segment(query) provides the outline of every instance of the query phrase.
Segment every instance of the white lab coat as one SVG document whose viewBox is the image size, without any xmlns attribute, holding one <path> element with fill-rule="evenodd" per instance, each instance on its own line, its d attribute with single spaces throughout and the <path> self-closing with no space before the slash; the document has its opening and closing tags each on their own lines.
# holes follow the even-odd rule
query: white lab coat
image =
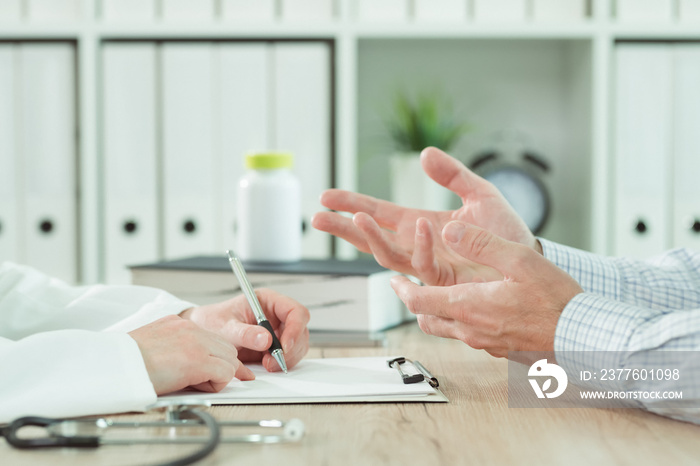
<svg viewBox="0 0 700 466">
<path fill-rule="evenodd" d="M 7 262 L 0 264 L 0 423 L 8 422 L 20 416 L 31 415 L 54 417 L 67 417 L 143 410 L 157 399 L 151 383 L 137 343 L 126 333 L 162 317 L 179 313 L 193 305 L 158 289 L 133 286 L 70 286 L 30 268 Z"/>
</svg>

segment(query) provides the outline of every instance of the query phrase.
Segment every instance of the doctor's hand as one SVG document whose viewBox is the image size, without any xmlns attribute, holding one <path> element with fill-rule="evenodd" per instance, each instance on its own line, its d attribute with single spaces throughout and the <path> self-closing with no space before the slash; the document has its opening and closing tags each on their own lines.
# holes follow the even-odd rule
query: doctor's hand
<svg viewBox="0 0 700 466">
<path fill-rule="evenodd" d="M 128 333 L 137 342 L 151 381 L 157 394 L 164 394 L 189 387 L 208 392 L 216 392 L 224 388 L 234 376 L 242 380 L 249 380 L 255 377 L 237 358 L 237 350 L 222 337 L 202 329 L 193 323 L 177 316 L 168 316 Z"/>
<path fill-rule="evenodd" d="M 346 240 L 363 252 L 372 253 L 378 262 L 385 267 L 417 277 L 425 283 L 432 285 L 449 285 L 474 281 L 498 280 L 503 277 L 495 270 L 477 265 L 456 254 L 439 241 L 439 233 L 448 222 L 456 220 L 479 226 L 503 238 L 523 244 L 541 252 L 541 247 L 527 226 L 501 194 L 495 186 L 472 172 L 462 163 L 436 148 L 428 147 L 420 154 L 423 169 L 434 181 L 456 193 L 462 200 L 463 206 L 457 210 L 439 212 L 402 207 L 395 204 L 368 196 L 340 190 L 328 190 L 322 194 L 321 203 L 328 209 L 356 214 L 351 219 L 334 212 L 318 212 L 311 223 L 315 228 L 330 233 Z"/>
<path fill-rule="evenodd" d="M 267 351 L 273 342 L 269 332 L 257 324 L 255 317 L 244 295 L 239 296 L 223 302 L 189 309 L 180 314 L 184 318 L 188 319 L 203 328 L 219 335 L 237 348 L 239 359 L 243 362 L 261 362 L 268 371 L 280 371 L 278 364 Z M 309 311 L 295 300 L 269 289 L 259 289 L 255 291 L 262 307 L 283 348 L 285 361 L 289 368 L 294 367 L 307 353 L 309 346 L 309 334 L 307 326 L 310 316 Z"/>
<path fill-rule="evenodd" d="M 448 248 L 468 260 L 491 267 L 502 274 L 503 279 L 484 283 L 465 283 L 452 286 L 419 286 L 404 277 L 393 277 L 392 286 L 399 297 L 413 313 L 417 314 L 420 328 L 428 334 L 460 340 L 474 348 L 485 350 L 495 357 L 507 357 L 509 351 L 553 351 L 555 330 L 560 314 L 572 298 L 583 291 L 574 279 L 529 247 L 503 239 L 477 227 L 454 221 L 447 224 L 442 233 L 442 239 Z"/>
</svg>

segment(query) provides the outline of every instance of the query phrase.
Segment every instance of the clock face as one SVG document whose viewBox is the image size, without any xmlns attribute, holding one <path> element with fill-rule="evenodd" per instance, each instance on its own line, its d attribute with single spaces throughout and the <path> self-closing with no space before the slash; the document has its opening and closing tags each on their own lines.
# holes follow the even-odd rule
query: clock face
<svg viewBox="0 0 700 466">
<path fill-rule="evenodd" d="M 501 167 L 482 176 L 496 186 L 515 210 L 525 222 L 533 233 L 538 233 L 544 225 L 549 212 L 549 199 L 545 187 L 541 181 L 524 170 L 516 167 Z"/>
</svg>

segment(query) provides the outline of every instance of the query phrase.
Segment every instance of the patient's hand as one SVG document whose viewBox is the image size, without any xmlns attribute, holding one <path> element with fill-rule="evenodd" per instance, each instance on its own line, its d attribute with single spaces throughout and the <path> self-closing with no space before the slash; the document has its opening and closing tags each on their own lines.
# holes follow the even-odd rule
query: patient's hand
<svg viewBox="0 0 700 466">
<path fill-rule="evenodd" d="M 372 253 L 380 264 L 388 268 L 417 277 L 428 285 L 450 285 L 475 281 L 488 281 L 501 279 L 502 275 L 492 268 L 479 265 L 456 254 L 440 240 L 441 231 L 448 222 L 455 220 L 476 225 L 506 239 L 524 244 L 541 252 L 537 241 L 528 228 L 495 186 L 472 172 L 462 163 L 436 148 L 426 148 L 421 155 L 421 162 L 424 170 L 434 181 L 456 193 L 462 200 L 463 205 L 458 210 L 441 212 L 407 208 L 368 196 L 340 190 L 329 190 L 323 193 L 320 203 L 332 210 L 356 214 L 351 219 L 334 212 L 320 212 L 315 215 L 312 223 L 315 228 L 325 231 L 347 240 L 363 252 Z"/>
</svg>

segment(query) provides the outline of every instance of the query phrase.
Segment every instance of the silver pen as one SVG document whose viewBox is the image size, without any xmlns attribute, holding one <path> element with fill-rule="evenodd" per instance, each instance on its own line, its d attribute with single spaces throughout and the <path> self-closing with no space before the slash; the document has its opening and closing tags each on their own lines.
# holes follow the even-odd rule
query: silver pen
<svg viewBox="0 0 700 466">
<path fill-rule="evenodd" d="M 244 268 L 239 258 L 230 250 L 226 250 L 231 267 L 248 302 L 254 314 L 258 324 L 268 330 L 272 336 L 272 344 L 268 350 L 283 371 L 287 373 L 287 368 L 282 347 L 271 325 L 267 319 L 263 311 L 255 293 L 248 279 Z"/>
</svg>

